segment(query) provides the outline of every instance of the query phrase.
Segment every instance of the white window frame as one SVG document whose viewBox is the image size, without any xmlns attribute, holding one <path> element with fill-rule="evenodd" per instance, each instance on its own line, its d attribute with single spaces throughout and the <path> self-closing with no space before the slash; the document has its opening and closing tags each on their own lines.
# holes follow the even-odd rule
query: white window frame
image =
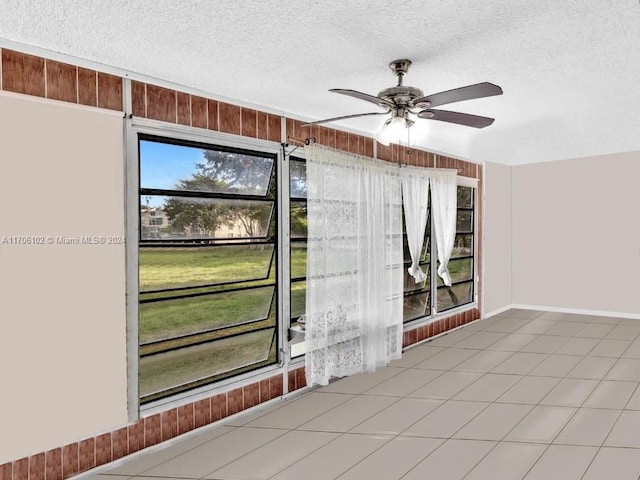
<svg viewBox="0 0 640 480">
<path fill-rule="evenodd" d="M 125 122 L 125 178 L 126 186 L 125 213 L 127 300 L 127 394 L 129 421 L 174 407 L 218 394 L 234 388 L 238 388 L 278 374 L 283 375 L 283 394 L 287 393 L 286 377 L 289 365 L 288 326 L 283 320 L 289 318 L 289 294 L 286 288 L 289 284 L 289 203 L 288 162 L 284 161 L 283 149 L 281 143 L 251 138 L 141 118 L 127 118 Z M 152 135 L 161 138 L 216 145 L 276 155 L 277 195 L 276 201 L 278 237 L 276 258 L 278 306 L 276 328 L 278 332 L 277 359 L 276 363 L 167 397 L 143 404 L 140 403 L 138 382 L 139 346 L 138 330 L 139 276 L 138 250 L 139 240 L 139 162 L 138 139 L 140 134 Z"/>
</svg>

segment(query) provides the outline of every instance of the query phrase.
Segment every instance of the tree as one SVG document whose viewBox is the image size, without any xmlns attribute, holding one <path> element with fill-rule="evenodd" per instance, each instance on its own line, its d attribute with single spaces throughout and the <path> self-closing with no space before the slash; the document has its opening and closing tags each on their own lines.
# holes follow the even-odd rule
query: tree
<svg viewBox="0 0 640 480">
<path fill-rule="evenodd" d="M 248 205 L 236 205 L 228 207 L 227 216 L 227 225 L 232 226 L 237 224 L 241 225 L 248 237 L 263 237 L 268 235 L 266 231 L 273 222 L 270 221 L 270 216 L 275 213 L 273 210 L 273 204 L 252 204 Z"/>
<path fill-rule="evenodd" d="M 266 157 L 260 157 L 235 153 L 210 150 L 203 150 L 204 162 L 196 164 L 196 168 L 200 174 L 216 182 L 216 189 L 209 190 L 224 193 L 234 193 L 250 195 L 266 195 L 274 199 L 275 192 L 271 181 L 274 159 Z"/>
<path fill-rule="evenodd" d="M 290 227 L 291 233 L 293 237 L 307 237 L 307 210 L 306 206 L 298 202 L 292 202 L 290 209 Z"/>
<path fill-rule="evenodd" d="M 191 235 L 198 234 L 201 236 L 213 236 L 216 230 L 226 223 L 226 219 L 227 213 L 225 208 L 219 205 L 200 198 L 192 198 L 172 197 L 165 202 L 164 209 L 171 222 L 171 228 L 174 232 L 187 233 Z"/>
<path fill-rule="evenodd" d="M 294 199 L 306 199 L 307 195 L 307 185 L 306 162 L 296 159 L 291 159 L 289 163 L 290 171 L 290 195 L 293 199 L 290 208 L 290 226 L 292 237 L 307 237 L 307 208 L 305 203 Z"/>
<path fill-rule="evenodd" d="M 248 237 L 265 236 L 267 226 L 273 222 L 269 222 L 273 207 L 273 203 L 185 197 L 171 197 L 164 203 L 164 209 L 170 219 L 172 229 L 177 232 L 189 231 L 192 235 L 195 228 L 201 236 L 213 237 L 220 227 L 240 225 Z M 199 192 L 253 195 L 258 195 L 273 199 L 275 195 L 275 184 L 272 180 L 274 159 L 221 151 L 203 150 L 203 161 L 195 165 L 196 171 L 191 178 L 179 180 L 176 189 Z"/>
<path fill-rule="evenodd" d="M 291 197 L 297 197 L 306 198 L 307 194 L 306 162 L 293 159 L 289 162 L 290 169 L 291 191 Z"/>
</svg>

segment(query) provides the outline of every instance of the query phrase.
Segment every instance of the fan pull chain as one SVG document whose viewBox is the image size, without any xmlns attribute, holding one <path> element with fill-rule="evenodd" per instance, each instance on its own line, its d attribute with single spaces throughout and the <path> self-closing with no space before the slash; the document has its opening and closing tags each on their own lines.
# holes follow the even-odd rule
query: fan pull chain
<svg viewBox="0 0 640 480">
<path fill-rule="evenodd" d="M 409 165 L 409 161 L 408 156 L 414 152 L 411 149 L 411 126 L 413 126 L 413 121 L 407 128 L 407 140 L 406 151 L 407 159 L 406 163 L 402 164 L 400 157 L 398 159 L 398 163 L 399 167 L 405 166 Z M 400 147 L 402 147 L 402 145 L 400 142 Z M 399 154 L 400 156 L 400 151 Z"/>
</svg>

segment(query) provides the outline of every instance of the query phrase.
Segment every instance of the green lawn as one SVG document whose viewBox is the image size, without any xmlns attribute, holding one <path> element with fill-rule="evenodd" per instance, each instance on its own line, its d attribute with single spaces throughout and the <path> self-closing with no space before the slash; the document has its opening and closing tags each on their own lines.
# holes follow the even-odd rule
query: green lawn
<svg viewBox="0 0 640 480">
<path fill-rule="evenodd" d="M 296 319 L 301 315 L 305 313 L 306 297 L 306 282 L 296 282 L 291 284 L 291 318 Z"/>
<path fill-rule="evenodd" d="M 273 247 L 269 245 L 240 245 L 232 246 L 185 248 L 140 248 L 139 264 L 140 299 L 160 298 L 185 293 L 212 293 L 206 295 L 144 303 L 139 306 L 139 343 L 160 342 L 141 347 L 139 379 L 141 397 L 150 400 L 159 396 L 158 392 L 172 393 L 179 385 L 205 383 L 213 378 L 224 377 L 250 368 L 248 365 L 273 363 L 276 359 L 275 349 L 269 353 L 274 329 L 255 331 L 256 327 L 276 326 L 275 297 L 274 293 L 275 267 L 269 269 L 273 255 Z M 244 281 L 236 285 L 204 287 L 181 292 L 141 293 L 160 289 Z M 236 288 L 245 286 L 257 287 L 233 292 L 214 293 L 223 289 Z M 247 325 L 233 325 L 259 319 L 264 321 Z M 172 338 L 200 332 L 196 337 Z M 211 329 L 229 327 L 212 333 Z"/>
<path fill-rule="evenodd" d="M 187 248 L 139 248 L 139 282 L 141 291 L 219 283 L 241 280 L 247 280 L 266 277 L 271 260 L 273 249 L 272 245 L 258 245 L 248 246 L 241 245 L 237 246 L 226 246 Z"/>
<path fill-rule="evenodd" d="M 260 362 L 275 361 L 275 349 L 271 347 L 275 329 L 268 329 L 226 339 L 171 351 L 161 354 L 141 358 L 139 366 L 139 390 L 141 397 L 148 397 L 157 392 L 168 391 L 180 385 L 206 383 L 212 378 L 224 376 L 230 372 Z M 145 399 L 152 400 L 155 396 Z"/>
<path fill-rule="evenodd" d="M 469 280 L 472 278 L 473 260 L 471 257 L 466 259 L 451 259 L 449 262 L 448 268 L 452 282 L 456 282 L 465 280 Z M 438 286 L 444 285 L 441 278 L 438 275 Z"/>
<path fill-rule="evenodd" d="M 139 304 L 139 332 L 140 342 L 144 343 L 200 331 L 263 318 L 267 318 L 274 290 L 272 286 L 262 288 L 172 300 Z"/>
<path fill-rule="evenodd" d="M 291 278 L 304 277 L 306 276 L 306 258 L 307 252 L 306 243 L 292 243 L 290 251 L 290 264 Z"/>
<path fill-rule="evenodd" d="M 297 278 L 306 277 L 306 258 L 307 252 L 306 243 L 292 243 L 291 246 L 290 260 L 291 278 Z M 296 319 L 300 316 L 305 313 L 306 293 L 306 281 L 291 283 L 290 314 L 291 319 Z"/>
</svg>

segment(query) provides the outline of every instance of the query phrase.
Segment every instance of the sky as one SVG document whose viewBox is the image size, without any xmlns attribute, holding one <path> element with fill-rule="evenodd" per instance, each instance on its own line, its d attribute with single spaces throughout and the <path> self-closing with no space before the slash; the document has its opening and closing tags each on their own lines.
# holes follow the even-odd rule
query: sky
<svg viewBox="0 0 640 480">
<path fill-rule="evenodd" d="M 140 185 L 144 188 L 174 189 L 178 180 L 191 177 L 195 170 L 195 164 L 203 159 L 202 149 L 141 140 L 140 145 Z M 150 207 L 158 207 L 162 205 L 164 197 L 152 196 L 149 203 Z M 146 200 L 141 203 L 146 205 Z"/>
</svg>

